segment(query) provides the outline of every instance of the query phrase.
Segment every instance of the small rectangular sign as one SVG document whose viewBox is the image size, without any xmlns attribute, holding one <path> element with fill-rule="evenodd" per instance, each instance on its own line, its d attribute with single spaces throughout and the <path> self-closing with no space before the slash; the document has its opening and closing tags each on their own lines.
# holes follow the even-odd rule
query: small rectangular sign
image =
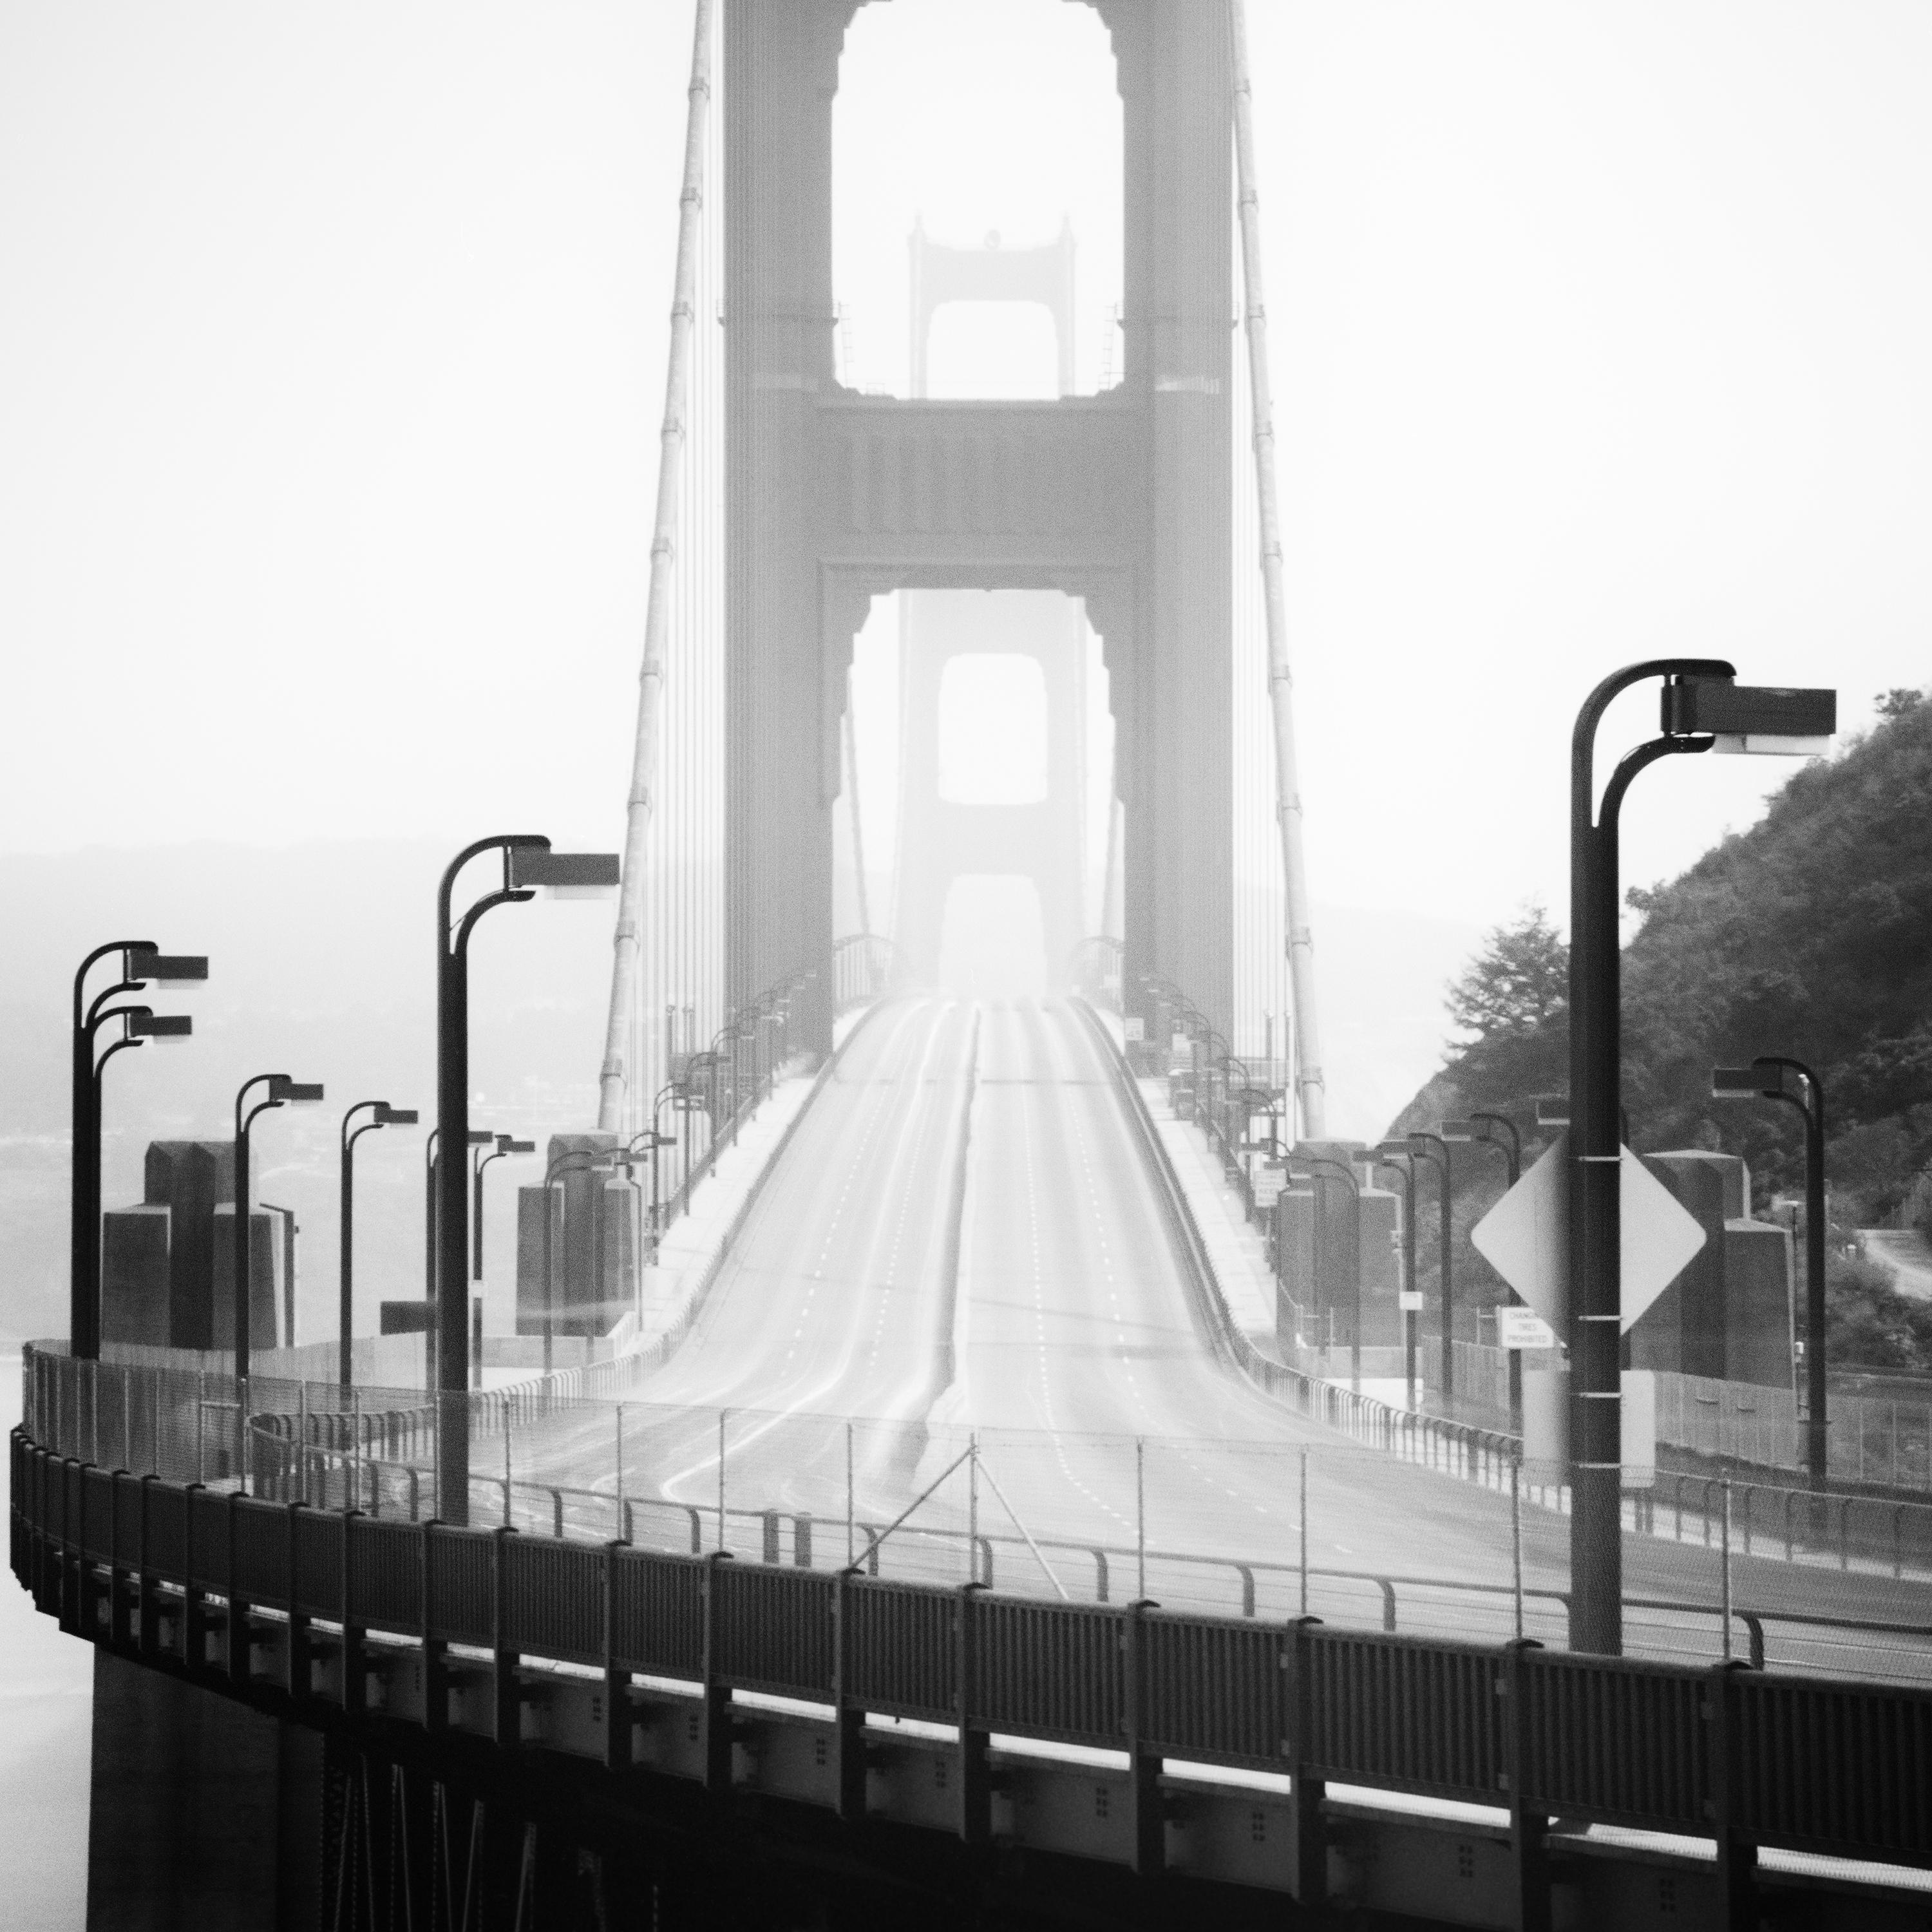
<svg viewBox="0 0 1932 1932">
<path fill-rule="evenodd" d="M 1129 1043 L 1142 1043 L 1145 1039 L 1145 1021 L 1141 1016 L 1128 1016 L 1124 1022 L 1125 1038 Z"/>
<path fill-rule="evenodd" d="M 1496 1311 L 1498 1345 L 1505 1350 L 1542 1349 L 1556 1346 L 1556 1338 L 1550 1324 L 1532 1308 L 1498 1307 Z"/>
<path fill-rule="evenodd" d="M 1171 1035 L 1170 1050 L 1176 1058 L 1192 1058 L 1192 1042 L 1190 1036 L 1186 1032 L 1174 1032 Z"/>
<path fill-rule="evenodd" d="M 1400 1291 L 1398 1296 L 1399 1310 L 1403 1312 L 1420 1312 L 1424 1305 L 1424 1297 L 1420 1291 Z"/>
</svg>

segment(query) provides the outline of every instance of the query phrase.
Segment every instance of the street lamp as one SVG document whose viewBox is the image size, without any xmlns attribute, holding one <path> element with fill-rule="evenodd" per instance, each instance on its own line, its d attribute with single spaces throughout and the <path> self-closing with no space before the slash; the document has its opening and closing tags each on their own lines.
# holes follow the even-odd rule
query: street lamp
<svg viewBox="0 0 1932 1932">
<path fill-rule="evenodd" d="M 418 1110 L 394 1108 L 385 1101 L 367 1100 L 354 1104 L 344 1115 L 340 1130 L 339 1190 L 339 1384 L 346 1400 L 352 1382 L 353 1222 L 353 1147 L 364 1133 L 383 1126 L 417 1124 Z M 352 1130 L 351 1121 L 366 1108 L 370 1118 Z"/>
<path fill-rule="evenodd" d="M 478 921 L 496 905 L 527 902 L 541 892 L 564 896 L 602 896 L 618 885 L 621 866 L 616 854 L 562 854 L 552 851 L 548 839 L 536 835 L 501 835 L 475 842 L 457 854 L 443 874 L 437 896 L 437 1129 L 445 1149 L 469 1144 L 468 945 Z M 434 1289 L 438 1405 L 436 1467 L 438 1507 L 447 1521 L 467 1523 L 469 1449 L 466 1391 L 469 1382 L 468 1189 L 464 1162 L 445 1158 L 437 1168 Z M 456 916 L 452 904 L 458 875 L 472 860 L 493 850 L 502 854 L 502 884 Z"/>
<path fill-rule="evenodd" d="M 1312 1186 L 1316 1217 L 1315 1240 L 1318 1269 L 1327 1254 L 1325 1198 L 1317 1179 L 1321 1173 L 1340 1179 L 1348 1188 L 1351 1202 L 1348 1248 L 1352 1301 L 1352 1320 L 1351 1339 L 1352 1390 L 1360 1394 L 1361 1363 L 1360 1276 L 1360 1188 L 1351 1166 L 1325 1157 L 1291 1153 L 1287 1172 L 1291 1180 L 1309 1182 Z"/>
<path fill-rule="evenodd" d="M 1405 1345 L 1405 1363 L 1408 1407 L 1412 1412 L 1420 1412 L 1417 1366 L 1419 1294 L 1416 1288 L 1415 1157 L 1406 1140 L 1380 1143 L 1366 1157 L 1371 1166 L 1390 1166 L 1402 1175 L 1405 1186 L 1402 1220 L 1403 1254 L 1402 1284 L 1405 1299 L 1411 1304 L 1402 1309 Z"/>
<path fill-rule="evenodd" d="M 97 947 L 85 957 L 75 974 L 73 988 L 70 1070 L 71 1150 L 70 1294 L 70 1352 L 76 1359 L 98 1359 L 100 1336 L 100 1126 L 94 1038 L 106 1001 L 121 994 L 140 991 L 150 983 L 170 986 L 206 981 L 208 967 L 206 956 L 163 956 L 152 941 L 122 940 Z M 120 953 L 120 978 L 88 1003 L 87 977 L 99 962 Z"/>
<path fill-rule="evenodd" d="M 657 1125 L 667 1098 L 674 1101 L 674 1112 L 679 1111 L 676 1103 L 687 1092 L 684 1083 L 674 1079 L 661 1089 L 653 1100 L 650 1116 L 651 1121 L 652 1187 L 650 1213 L 652 1229 L 656 1231 L 659 1224 L 661 1192 L 658 1149 L 677 1145 L 677 1136 L 664 1134 Z M 683 1108 L 687 1115 L 686 1136 L 688 1144 L 688 1106 Z"/>
<path fill-rule="evenodd" d="M 1571 1647 L 1611 1655 L 1621 1652 L 1622 1570 L 1620 973 L 1618 822 L 1622 800 L 1636 774 L 1663 756 L 1713 751 L 1804 754 L 1822 750 L 1835 728 L 1835 692 L 1737 686 L 1733 666 L 1720 659 L 1669 658 L 1632 664 L 1602 680 L 1580 708 L 1572 734 L 1570 810 L 1570 1095 L 1568 1249 L 1569 1321 L 1572 1382 Z M 1593 767 L 1597 730 L 1613 699 L 1648 679 L 1662 679 L 1660 734 L 1624 754 L 1598 800 Z"/>
<path fill-rule="evenodd" d="M 1760 1056 L 1749 1067 L 1715 1069 L 1712 1078 L 1712 1096 L 1721 1099 L 1765 1098 L 1783 1100 L 1796 1107 L 1805 1118 L 1806 1375 L 1808 1405 L 1807 1463 L 1813 1488 L 1823 1490 L 1828 1480 L 1826 1265 L 1826 1218 L 1824 1166 L 1826 1092 L 1821 1079 L 1808 1066 L 1787 1056 Z"/>
<path fill-rule="evenodd" d="M 546 1375 L 552 1371 L 555 1310 L 554 1275 L 554 1246 L 551 1227 L 555 1215 L 553 1193 L 557 1180 L 570 1172 L 611 1172 L 621 1166 L 628 1170 L 632 1159 L 627 1151 L 614 1148 L 596 1150 L 579 1149 L 567 1150 L 555 1157 L 548 1166 L 544 1183 L 543 1240 L 543 1274 L 544 1297 L 543 1368 Z"/>
<path fill-rule="evenodd" d="M 298 1083 L 284 1073 L 253 1076 L 237 1090 L 235 1111 L 234 1166 L 235 1264 L 233 1330 L 236 1378 L 244 1385 L 250 1372 L 251 1244 L 249 1161 L 251 1124 L 260 1114 L 293 1102 L 321 1102 L 326 1096 L 321 1083 Z M 256 1086 L 266 1086 L 266 1096 L 247 1107 L 248 1096 Z M 246 1427 L 245 1413 L 239 1418 L 242 1427 Z"/>
<path fill-rule="evenodd" d="M 473 1166 L 472 1220 L 473 1244 L 471 1279 L 478 1291 L 473 1298 L 472 1316 L 472 1354 L 470 1381 L 472 1388 L 482 1388 L 483 1322 L 483 1299 L 481 1290 L 484 1276 L 484 1170 L 493 1161 L 506 1156 L 532 1154 L 537 1150 L 534 1141 L 519 1141 L 509 1135 L 472 1132 L 469 1135 Z M 478 1155 L 479 1150 L 493 1146 L 494 1150 Z"/>
<path fill-rule="evenodd" d="M 1505 1157 L 1508 1188 L 1514 1189 L 1521 1178 L 1521 1138 L 1513 1121 L 1503 1114 L 1487 1112 L 1474 1112 L 1466 1120 L 1446 1120 L 1441 1124 L 1440 1135 L 1444 1142 L 1490 1144 L 1498 1148 Z M 1506 1350 L 1510 1430 L 1517 1436 L 1522 1434 L 1522 1366 L 1520 1350 Z M 1511 1306 L 1522 1305 L 1514 1289 L 1508 1290 Z"/>
<path fill-rule="evenodd" d="M 484 1170 L 493 1162 L 502 1157 L 531 1155 L 537 1150 L 535 1142 L 520 1140 L 500 1132 L 494 1136 L 494 1149 L 475 1161 L 472 1211 L 473 1232 L 472 1282 L 481 1285 L 484 1278 Z M 470 1135 L 472 1148 L 490 1146 L 492 1136 Z"/>
<path fill-rule="evenodd" d="M 433 1127 L 424 1139 L 424 1217 L 425 1245 L 424 1307 L 432 1311 L 428 1327 L 424 1330 L 426 1386 L 438 1386 L 436 1372 L 437 1331 L 433 1312 L 436 1304 L 437 1276 L 439 1178 L 441 1172 L 440 1130 Z M 468 1148 L 472 1150 L 490 1145 L 495 1136 L 489 1130 L 471 1130 L 466 1136 Z"/>
<path fill-rule="evenodd" d="M 1508 1117 L 1492 1112 L 1475 1112 L 1464 1120 L 1445 1120 L 1440 1124 L 1439 1138 L 1450 1144 L 1477 1143 L 1493 1145 L 1504 1154 L 1509 1186 L 1514 1187 L 1520 1178 L 1521 1142 L 1519 1130 Z"/>
<path fill-rule="evenodd" d="M 1418 1131 L 1408 1136 L 1408 1148 L 1416 1157 L 1436 1162 L 1438 1169 L 1438 1270 L 1440 1276 L 1440 1320 L 1442 1346 L 1442 1386 L 1445 1410 L 1453 1404 L 1454 1393 L 1452 1176 L 1448 1145 L 1438 1135 Z"/>
</svg>

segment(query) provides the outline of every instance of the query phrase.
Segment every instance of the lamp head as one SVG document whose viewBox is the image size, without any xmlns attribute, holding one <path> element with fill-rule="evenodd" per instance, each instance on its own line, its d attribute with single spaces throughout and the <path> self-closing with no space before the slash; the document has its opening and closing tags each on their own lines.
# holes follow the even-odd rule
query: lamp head
<svg viewBox="0 0 1932 1932">
<path fill-rule="evenodd" d="M 158 1015 L 143 1010 L 130 1013 L 127 1029 L 130 1037 L 161 1043 L 177 1043 L 192 1034 L 192 1018 L 187 1016 Z"/>
<path fill-rule="evenodd" d="M 501 1155 L 523 1155 L 532 1154 L 536 1150 L 535 1142 L 516 1139 L 509 1136 L 500 1134 L 496 1137 L 496 1152 Z"/>
<path fill-rule="evenodd" d="M 1826 752 L 1836 728 L 1836 692 L 1830 689 L 1742 686 L 1724 676 L 1689 676 L 1667 682 L 1662 693 L 1662 728 L 1667 735 L 1708 734 L 1715 739 L 1712 749 L 1720 753 L 1812 756 Z"/>
<path fill-rule="evenodd" d="M 1743 1099 L 1779 1097 L 1792 1090 L 1786 1083 L 1786 1069 L 1775 1063 L 1760 1060 L 1746 1067 L 1719 1067 L 1712 1071 L 1712 1091 L 1714 1098 Z"/>
<path fill-rule="evenodd" d="M 269 1099 L 274 1103 L 320 1102 L 326 1097 L 323 1084 L 297 1082 L 283 1075 L 272 1076 L 269 1082 Z"/>
<path fill-rule="evenodd" d="M 611 854 L 560 853 L 536 847 L 518 846 L 508 848 L 507 866 L 510 890 L 536 890 L 551 898 L 602 898 L 616 889 L 620 883 L 621 868 L 619 854 Z"/>
<path fill-rule="evenodd" d="M 1564 1095 L 1535 1096 L 1535 1123 L 1538 1127 L 1567 1127 L 1570 1124 L 1570 1096 Z"/>
<path fill-rule="evenodd" d="M 164 985 L 174 985 L 205 982 L 208 976 L 208 961 L 206 956 L 170 956 L 143 949 L 130 951 L 128 961 L 129 979 Z"/>
<path fill-rule="evenodd" d="M 467 1143 L 471 1147 L 487 1147 L 492 1144 L 496 1137 L 490 1130 L 472 1130 L 467 1132 Z"/>
<path fill-rule="evenodd" d="M 1437 1131 L 1438 1137 L 1444 1142 L 1460 1144 L 1479 1141 L 1489 1138 L 1480 1124 L 1469 1120 L 1448 1120 L 1441 1123 Z"/>
<path fill-rule="evenodd" d="M 1399 1156 L 1408 1157 L 1413 1151 L 1406 1140 L 1390 1140 L 1378 1144 L 1374 1151 L 1378 1158 L 1385 1160 Z"/>
<path fill-rule="evenodd" d="M 378 1103 L 374 1112 L 374 1122 L 378 1126 L 413 1125 L 418 1124 L 419 1115 L 417 1109 L 392 1108 L 386 1103 Z"/>
</svg>

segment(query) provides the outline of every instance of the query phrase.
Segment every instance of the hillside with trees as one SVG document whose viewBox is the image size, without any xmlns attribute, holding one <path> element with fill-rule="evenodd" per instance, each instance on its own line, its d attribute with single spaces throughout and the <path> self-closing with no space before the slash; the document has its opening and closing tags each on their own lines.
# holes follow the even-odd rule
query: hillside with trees
<svg viewBox="0 0 1932 1932">
<path fill-rule="evenodd" d="M 1738 1153 L 1749 1162 L 1759 1211 L 1774 1195 L 1802 1192 L 1803 1127 L 1797 1109 L 1774 1103 L 1713 1100 L 1711 1070 L 1772 1053 L 1798 1058 L 1820 1074 L 1828 1096 L 1827 1166 L 1837 1228 L 1869 1226 L 1915 1208 L 1932 1192 L 1921 1178 L 1932 1161 L 1932 704 L 1922 692 L 1900 690 L 1882 700 L 1880 722 L 1833 758 L 1799 768 L 1750 830 L 1729 836 L 1676 880 L 1627 895 L 1640 925 L 1624 949 L 1624 1095 L 1634 1146 L 1644 1152 L 1696 1146 Z M 1568 1088 L 1567 947 L 1540 908 L 1531 906 L 1514 924 L 1497 928 L 1448 991 L 1448 1010 L 1460 1036 L 1442 1070 L 1394 1124 L 1400 1132 L 1480 1107 L 1507 1114 L 1526 1132 L 1526 1161 L 1536 1151 L 1534 1096 Z M 1855 1360 L 1932 1367 L 1932 1310 L 1895 1308 L 1874 1270 L 1834 1289 L 1862 1337 Z M 1499 1188 L 1501 1162 L 1486 1150 L 1460 1148 L 1456 1161 L 1459 1232 L 1479 1218 Z M 1474 1285 L 1488 1272 L 1461 1239 L 1457 1261 Z"/>
</svg>

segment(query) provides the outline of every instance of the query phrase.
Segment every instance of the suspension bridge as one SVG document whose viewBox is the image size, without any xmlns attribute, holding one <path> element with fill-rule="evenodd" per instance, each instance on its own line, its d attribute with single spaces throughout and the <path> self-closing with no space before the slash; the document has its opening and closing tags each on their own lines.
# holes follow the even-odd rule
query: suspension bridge
<svg viewBox="0 0 1932 1932">
<path fill-rule="evenodd" d="M 1239 4 L 1094 0 L 1115 62 L 1125 156 L 1118 365 L 1079 392 L 1070 234 L 1035 247 L 913 236 L 909 394 L 854 386 L 832 276 L 832 116 L 854 0 L 698 0 L 657 506 L 596 1128 L 585 1132 L 529 1321 L 554 1342 L 556 1283 L 614 1316 L 540 1373 L 469 1375 L 467 1180 L 447 1186 L 431 1251 L 442 1319 L 439 1393 L 272 1351 L 249 1366 L 176 1350 L 37 1348 L 12 1454 L 13 1564 L 41 1607 L 112 1660 L 146 1788 L 120 1862 L 130 1900 L 205 1827 L 182 1814 L 215 1750 L 322 1826 L 262 1876 L 283 1922 L 347 1926 L 742 1923 L 1074 1921 L 1312 1924 L 1340 1905 L 1439 1923 L 1756 1923 L 1766 1902 L 1820 1901 L 1818 1923 L 1921 1923 L 1932 1846 L 1932 1513 L 1885 1499 L 1651 1484 L 1625 1498 L 1622 1656 L 1572 1649 L 1567 1482 L 1508 1434 L 1366 1394 L 1274 1346 L 1278 1262 L 1260 1230 L 1284 1146 L 1358 1159 L 1328 1137 L 1285 610 L 1249 86 Z M 938 719 L 949 663 L 971 654 L 1037 668 L 1046 781 L 1029 802 L 962 802 L 938 783 Z M 974 1000 L 935 988 L 950 883 L 990 873 L 1030 880 L 1048 956 L 1044 995 Z M 934 314 L 958 301 L 1033 303 L 1052 320 L 1056 394 L 1036 401 L 934 399 L 925 375 Z M 890 914 L 872 896 L 853 694 L 854 640 L 881 597 L 899 599 L 900 762 Z M 588 1215 L 604 1273 L 586 1287 L 562 1261 Z M 1219 1100 L 1172 1076 L 1218 1048 Z"/>
</svg>

